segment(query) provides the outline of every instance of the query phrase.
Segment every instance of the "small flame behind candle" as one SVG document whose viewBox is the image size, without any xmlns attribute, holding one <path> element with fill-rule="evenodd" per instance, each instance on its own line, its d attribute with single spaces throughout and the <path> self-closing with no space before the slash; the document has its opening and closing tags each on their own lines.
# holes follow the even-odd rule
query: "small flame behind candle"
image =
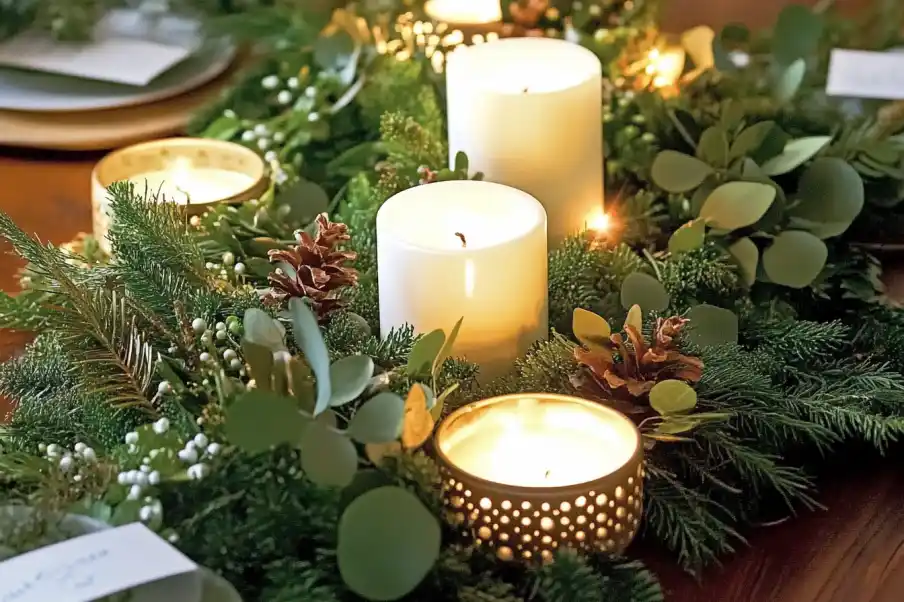
<svg viewBox="0 0 904 602">
<path fill-rule="evenodd" d="M 604 234 L 611 228 L 611 221 L 609 215 L 600 211 L 601 212 L 595 212 L 588 217 L 586 224 L 588 229 L 593 231 L 597 234 Z"/>
</svg>

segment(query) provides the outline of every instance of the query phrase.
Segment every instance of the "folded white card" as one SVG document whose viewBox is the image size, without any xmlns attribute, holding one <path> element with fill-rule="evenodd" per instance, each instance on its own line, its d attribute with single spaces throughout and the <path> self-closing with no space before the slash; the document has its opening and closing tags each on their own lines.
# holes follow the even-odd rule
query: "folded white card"
<svg viewBox="0 0 904 602">
<path fill-rule="evenodd" d="M 154 593 L 140 592 L 130 600 L 147 602 L 164 600 L 168 602 L 197 601 L 202 594 L 198 566 L 142 524 L 134 523 L 122 527 L 100 531 L 39 549 L 13 558 L 0 564 L 0 602 L 88 602 L 150 583 Z"/>
<path fill-rule="evenodd" d="M 890 100 L 904 100 L 904 52 L 880 52 L 845 50 L 836 49 L 832 51 L 827 84 L 827 94 L 834 96 Z"/>
<path fill-rule="evenodd" d="M 0 44 L 0 65 L 135 86 L 146 86 L 157 77 L 188 57 L 193 52 L 190 48 L 164 44 L 146 39 L 123 37 L 103 37 L 86 44 L 73 44 L 56 42 L 42 35 L 28 33 L 20 35 Z"/>
</svg>

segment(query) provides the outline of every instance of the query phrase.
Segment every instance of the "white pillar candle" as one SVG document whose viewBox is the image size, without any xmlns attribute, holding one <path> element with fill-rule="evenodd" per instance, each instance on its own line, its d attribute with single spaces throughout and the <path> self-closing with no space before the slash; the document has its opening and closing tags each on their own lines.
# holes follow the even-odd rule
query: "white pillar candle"
<svg viewBox="0 0 904 602">
<path fill-rule="evenodd" d="M 434 19 L 451 24 L 486 24 L 502 21 L 501 5 L 499 0 L 430 0 L 425 4 L 425 9 L 428 15 Z"/>
<path fill-rule="evenodd" d="M 590 482 L 615 472 L 627 464 L 635 454 L 640 443 L 636 428 L 629 419 L 611 410 L 579 399 L 544 394 L 507 396 L 481 406 L 469 417 L 448 425 L 437 439 L 439 447 L 449 462 L 468 474 L 496 483 L 522 487 L 560 487 Z"/>
<path fill-rule="evenodd" d="M 482 381 L 509 371 L 515 359 L 523 355 L 532 343 L 548 335 L 546 215 L 541 204 L 527 193 L 498 184 L 473 181 L 453 181 L 424 185 L 401 192 L 384 203 L 377 216 L 377 250 L 381 333 L 385 336 L 394 328 L 409 324 L 421 335 L 436 329 L 449 331 L 459 318 L 464 318 L 453 352 L 480 365 Z"/>
<path fill-rule="evenodd" d="M 590 50 L 564 41 L 542 38 L 515 38 L 455 49 L 447 58 L 448 125 L 451 161 L 460 150 L 468 155 L 472 172 L 483 172 L 486 180 L 519 188 L 536 197 L 547 209 L 549 245 L 557 245 L 564 237 L 584 230 L 589 216 L 598 215 L 603 209 L 602 69 L 600 61 Z"/>
</svg>

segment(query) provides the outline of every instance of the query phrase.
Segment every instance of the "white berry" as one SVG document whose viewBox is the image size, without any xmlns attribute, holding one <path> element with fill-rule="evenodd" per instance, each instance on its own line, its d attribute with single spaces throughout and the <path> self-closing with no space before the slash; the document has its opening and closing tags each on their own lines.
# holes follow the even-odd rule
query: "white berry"
<svg viewBox="0 0 904 602">
<path fill-rule="evenodd" d="M 234 267 L 234 272 L 239 275 L 245 274 L 246 268 L 245 264 L 240 262 L 241 263 L 236 263 Z"/>
<path fill-rule="evenodd" d="M 127 496 L 129 500 L 136 500 L 140 499 L 142 493 L 142 489 L 140 485 L 135 484 L 131 486 L 128 496 Z"/>
<path fill-rule="evenodd" d="M 279 78 L 275 75 L 270 75 L 263 78 L 261 82 L 262 87 L 266 89 L 275 89 L 279 84 Z"/>
<path fill-rule="evenodd" d="M 186 448 L 178 452 L 178 456 L 181 461 L 188 463 L 195 463 L 198 459 L 198 454 L 196 450 L 192 448 Z"/>
<path fill-rule="evenodd" d="M 148 474 L 148 483 L 151 485 L 155 485 L 159 484 L 161 480 L 160 473 L 157 471 L 153 471 Z"/>
<path fill-rule="evenodd" d="M 224 341 L 228 338 L 228 334 L 225 330 L 221 330 L 216 332 L 216 339 L 219 341 Z"/>
<path fill-rule="evenodd" d="M 250 130 L 247 130 L 243 132 L 241 137 L 242 141 L 247 142 L 245 143 L 250 142 L 254 140 L 255 136 L 254 132 Z"/>
<path fill-rule="evenodd" d="M 236 358 L 237 357 L 237 353 L 232 349 L 227 349 L 223 351 L 223 359 L 228 361 Z"/>
<path fill-rule="evenodd" d="M 238 370 L 243 367 L 242 361 L 236 358 L 237 359 L 232 359 L 229 364 L 229 367 L 234 370 Z"/>
<path fill-rule="evenodd" d="M 82 452 L 83 459 L 87 462 L 92 462 L 97 459 L 96 452 L 92 448 L 86 447 Z"/>
<path fill-rule="evenodd" d="M 209 471 L 208 467 L 204 464 L 194 464 L 188 468 L 187 472 L 188 478 L 195 480 L 199 480 L 205 477 Z"/>
<path fill-rule="evenodd" d="M 164 417 L 157 420 L 153 425 L 153 430 L 158 434 L 164 434 L 169 430 L 170 426 L 170 421 Z"/>
<path fill-rule="evenodd" d="M 131 445 L 137 444 L 139 440 L 139 436 L 138 433 L 133 431 L 126 434 L 125 437 L 125 443 Z"/>
<path fill-rule="evenodd" d="M 73 460 L 71 456 L 65 456 L 60 459 L 59 466 L 60 470 L 64 472 L 68 472 L 72 468 Z"/>
<path fill-rule="evenodd" d="M 159 383 L 158 388 L 158 393 L 162 395 L 169 394 L 173 389 L 171 385 L 168 381 L 164 380 Z"/>
<path fill-rule="evenodd" d="M 202 352 L 199 357 L 200 361 L 204 363 L 210 362 L 211 360 L 211 355 L 207 352 Z"/>
<path fill-rule="evenodd" d="M 74 451 L 79 454 L 81 454 L 87 447 L 85 443 L 81 442 L 77 442 L 74 447 Z"/>
<path fill-rule="evenodd" d="M 214 442 L 208 445 L 206 449 L 207 453 L 212 456 L 217 455 L 221 450 L 221 444 Z"/>
<path fill-rule="evenodd" d="M 192 321 L 191 326 L 195 333 L 200 334 L 204 332 L 207 328 L 207 322 L 202 318 L 196 318 Z"/>
<path fill-rule="evenodd" d="M 193 441 L 198 448 L 204 447 L 208 445 L 208 440 L 207 436 L 202 433 L 199 433 L 194 436 Z"/>
<path fill-rule="evenodd" d="M 266 136 L 269 132 L 267 126 L 263 124 L 259 124 L 254 127 L 254 133 L 258 136 Z"/>
<path fill-rule="evenodd" d="M 279 104 L 286 105 L 290 104 L 293 100 L 293 96 L 291 92 L 287 90 L 283 90 L 278 93 L 276 99 Z"/>
<path fill-rule="evenodd" d="M 142 522 L 146 522 L 150 521 L 153 517 L 154 513 L 152 508 L 148 506 L 142 506 L 139 511 L 139 517 Z"/>
</svg>

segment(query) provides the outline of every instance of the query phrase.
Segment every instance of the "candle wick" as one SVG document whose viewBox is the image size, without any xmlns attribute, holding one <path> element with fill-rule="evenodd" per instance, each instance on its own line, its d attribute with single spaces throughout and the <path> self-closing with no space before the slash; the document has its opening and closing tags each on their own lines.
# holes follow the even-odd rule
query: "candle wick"
<svg viewBox="0 0 904 602">
<path fill-rule="evenodd" d="M 460 232 L 455 232 L 455 236 L 456 236 L 461 240 L 462 244 L 462 248 L 467 248 L 467 244 L 466 239 L 464 234 Z"/>
<path fill-rule="evenodd" d="M 544 478 L 548 480 L 551 472 L 551 470 L 547 470 L 545 473 Z"/>
<path fill-rule="evenodd" d="M 186 197 L 186 204 L 190 204 L 191 202 L 191 196 L 188 192 L 177 185 L 175 187 L 177 191 L 185 195 Z"/>
<path fill-rule="evenodd" d="M 524 87 L 522 93 L 527 94 L 529 92 L 529 88 L 528 87 Z"/>
</svg>

